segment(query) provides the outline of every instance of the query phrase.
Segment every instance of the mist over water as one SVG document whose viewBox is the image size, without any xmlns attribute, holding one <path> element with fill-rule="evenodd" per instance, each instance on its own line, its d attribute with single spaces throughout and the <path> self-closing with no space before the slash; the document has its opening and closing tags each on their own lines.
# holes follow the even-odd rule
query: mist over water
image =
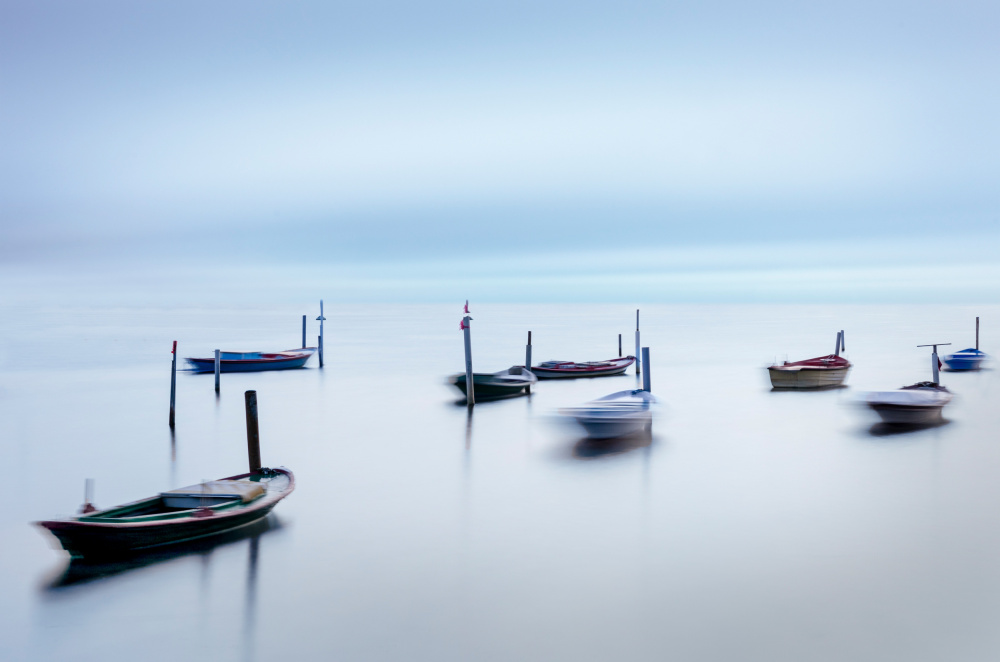
<svg viewBox="0 0 1000 662">
<path fill-rule="evenodd" d="M 955 394 L 941 427 L 884 435 L 872 413 L 855 404 L 864 390 L 891 388 L 929 378 L 929 355 L 915 344 L 952 341 L 955 349 L 973 344 L 975 315 L 982 317 L 982 347 L 990 352 L 1000 320 L 997 306 L 865 305 L 643 305 L 641 342 L 652 349 L 651 385 L 660 402 L 651 436 L 595 445 L 556 415 L 556 410 L 636 385 L 635 376 L 538 383 L 531 396 L 478 404 L 470 416 L 445 377 L 463 369 L 459 305 L 327 304 L 326 368 L 272 373 L 224 374 L 218 400 L 211 375 L 179 374 L 176 434 L 167 427 L 170 343 L 177 338 L 181 356 L 210 354 L 213 349 L 283 349 L 299 346 L 303 313 L 314 336 L 316 303 L 263 301 L 254 306 L 109 305 L 82 300 L 71 306 L 21 307 L 2 321 L 3 367 L 0 376 L 0 449 L 11 467 L 0 586 L 4 656 L 21 660 L 130 658 L 251 660 L 290 655 L 303 659 L 406 659 L 749 659 L 983 659 L 1000 651 L 996 628 L 1000 523 L 992 506 L 999 501 L 995 371 L 942 375 Z M 104 507 L 246 469 L 243 390 L 258 391 L 263 460 L 295 471 L 298 487 L 260 528 L 113 567 L 70 564 L 28 522 L 73 513 L 83 498 L 83 478 L 96 478 L 96 503 Z M 473 358 L 476 371 L 493 372 L 523 361 L 526 331 L 533 331 L 534 359 L 594 360 L 615 357 L 619 332 L 627 354 L 633 352 L 634 307 L 608 304 L 473 304 Z M 772 393 L 764 365 L 829 353 L 841 327 L 853 369 L 843 390 Z M 116 297 L 136 295 L 123 285 Z"/>
</svg>

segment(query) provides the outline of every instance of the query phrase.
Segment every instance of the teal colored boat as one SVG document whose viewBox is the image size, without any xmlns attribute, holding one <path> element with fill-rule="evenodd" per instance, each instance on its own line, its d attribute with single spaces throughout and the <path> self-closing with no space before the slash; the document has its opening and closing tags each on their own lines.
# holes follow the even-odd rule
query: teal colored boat
<svg viewBox="0 0 1000 662">
<path fill-rule="evenodd" d="M 538 381 L 536 376 L 530 371 L 521 366 L 513 366 L 507 370 L 495 373 L 473 373 L 473 387 L 475 398 L 479 400 L 495 399 L 520 395 L 524 393 L 526 389 Z M 467 384 L 466 374 L 462 373 L 452 376 L 448 381 L 465 394 L 467 390 Z"/>
<path fill-rule="evenodd" d="M 81 514 L 71 518 L 37 522 L 54 535 L 65 550 L 75 557 L 113 557 L 224 533 L 252 524 L 267 516 L 277 503 L 294 490 L 294 475 L 289 470 L 261 468 L 253 472 L 163 492 L 156 496 L 100 511 L 87 502 Z"/>
</svg>

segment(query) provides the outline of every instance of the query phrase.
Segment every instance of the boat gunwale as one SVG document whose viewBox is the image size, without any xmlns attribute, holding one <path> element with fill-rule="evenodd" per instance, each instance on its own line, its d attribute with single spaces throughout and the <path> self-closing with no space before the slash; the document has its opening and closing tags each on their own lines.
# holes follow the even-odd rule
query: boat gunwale
<svg viewBox="0 0 1000 662">
<path fill-rule="evenodd" d="M 50 531 L 57 529 L 62 530 L 84 528 L 129 529 L 150 528 L 158 526 L 173 525 L 194 521 L 204 520 L 207 516 L 196 516 L 192 514 L 205 509 L 198 508 L 172 513 L 166 513 L 156 518 L 142 521 L 123 521 L 119 519 L 111 521 L 99 517 L 92 519 L 93 515 L 84 515 L 66 519 L 37 521 L 36 524 Z M 268 493 L 250 502 L 244 508 L 232 508 L 236 503 L 218 504 L 227 507 L 227 512 L 218 513 L 210 507 L 212 518 L 216 520 L 232 518 L 259 510 L 269 508 L 290 494 L 295 488 L 294 474 L 289 470 L 281 468 L 270 469 L 286 476 L 289 482 L 286 488 L 273 494 Z M 117 506 L 99 512 L 108 512 L 141 504 L 161 497 L 157 495 Z M 250 472 L 216 480 L 235 480 L 247 478 L 258 474 Z"/>
</svg>

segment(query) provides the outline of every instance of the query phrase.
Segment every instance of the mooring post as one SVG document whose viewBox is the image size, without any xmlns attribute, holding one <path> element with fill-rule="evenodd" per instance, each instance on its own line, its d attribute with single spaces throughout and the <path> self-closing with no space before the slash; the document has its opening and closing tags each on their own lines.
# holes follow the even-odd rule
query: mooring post
<svg viewBox="0 0 1000 662">
<path fill-rule="evenodd" d="M 306 333 L 307 319 L 307 315 L 302 315 L 302 348 L 305 349 L 306 347 Z"/>
<path fill-rule="evenodd" d="M 645 368 L 642 376 L 643 386 L 643 390 L 647 392 L 651 392 L 651 381 L 649 357 L 649 347 L 643 347 L 641 351 L 642 353 L 642 360 L 645 366 Z"/>
<path fill-rule="evenodd" d="M 939 361 L 936 344 L 933 348 L 931 357 L 932 365 L 932 369 L 933 381 L 935 384 L 939 384 Z"/>
<path fill-rule="evenodd" d="M 842 338 L 842 332 L 838 331 L 836 339 L 835 350 L 835 356 L 839 358 L 841 348 Z"/>
<path fill-rule="evenodd" d="M 255 473 L 261 469 L 260 446 L 258 420 L 258 412 L 256 390 L 249 390 L 245 392 L 245 401 L 247 434 L 249 469 L 250 473 Z"/>
<path fill-rule="evenodd" d="M 525 366 L 526 370 L 530 371 L 532 364 L 532 344 L 531 337 L 532 333 L 530 330 L 528 333 L 528 341 L 526 347 L 526 353 Z M 531 389 L 530 385 L 526 388 L 526 392 L 530 394 L 531 393 Z"/>
<path fill-rule="evenodd" d="M 979 348 L 979 333 L 980 319 L 977 315 L 976 320 L 976 331 L 975 348 L 978 352 Z"/>
<path fill-rule="evenodd" d="M 169 426 L 174 429 L 175 425 L 175 410 L 176 388 L 176 357 L 177 340 L 173 341 L 172 354 L 171 383 L 170 401 L 169 420 Z"/>
<path fill-rule="evenodd" d="M 846 351 L 845 338 L 845 334 L 844 330 L 840 330 L 840 349 L 842 352 Z"/>
<path fill-rule="evenodd" d="M 214 354 L 215 358 L 214 365 L 215 387 L 215 392 L 218 394 L 220 391 L 221 358 L 221 350 L 216 349 Z"/>
<path fill-rule="evenodd" d="M 620 332 L 618 335 L 618 355 L 620 359 L 622 356 L 622 335 Z"/>
<path fill-rule="evenodd" d="M 640 346 L 639 316 L 639 311 L 637 308 L 636 315 L 635 348 L 635 359 L 636 375 L 640 375 L 642 371 L 641 365 Z"/>
<path fill-rule="evenodd" d="M 473 375 L 471 345 L 471 316 L 467 315 L 462 319 L 462 328 L 464 335 L 465 354 L 466 364 L 466 383 L 467 405 L 471 408 L 475 404 Z"/>
<path fill-rule="evenodd" d="M 317 319 L 320 323 L 320 330 L 318 344 L 319 365 L 321 369 L 324 365 L 324 347 L 323 343 L 324 337 L 324 325 L 323 323 L 326 319 L 323 314 L 323 300 L 321 300 L 320 305 L 321 310 L 320 315 Z"/>
</svg>

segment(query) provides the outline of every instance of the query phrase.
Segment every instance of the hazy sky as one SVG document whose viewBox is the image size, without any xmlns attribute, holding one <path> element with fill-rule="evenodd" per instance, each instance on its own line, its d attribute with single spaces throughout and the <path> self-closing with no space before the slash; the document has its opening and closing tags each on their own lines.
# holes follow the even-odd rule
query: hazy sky
<svg viewBox="0 0 1000 662">
<path fill-rule="evenodd" d="M 17 2 L 1 1 L 0 13 L 0 259 L 199 253 L 231 241 L 236 253 L 329 264 L 462 259 L 631 249 L 668 250 L 846 240 L 890 247 L 902 236 L 940 247 L 970 231 L 1000 249 L 998 218 L 1000 7 L 996 2 L 706 2 L 698 3 L 472 2 Z"/>
</svg>

